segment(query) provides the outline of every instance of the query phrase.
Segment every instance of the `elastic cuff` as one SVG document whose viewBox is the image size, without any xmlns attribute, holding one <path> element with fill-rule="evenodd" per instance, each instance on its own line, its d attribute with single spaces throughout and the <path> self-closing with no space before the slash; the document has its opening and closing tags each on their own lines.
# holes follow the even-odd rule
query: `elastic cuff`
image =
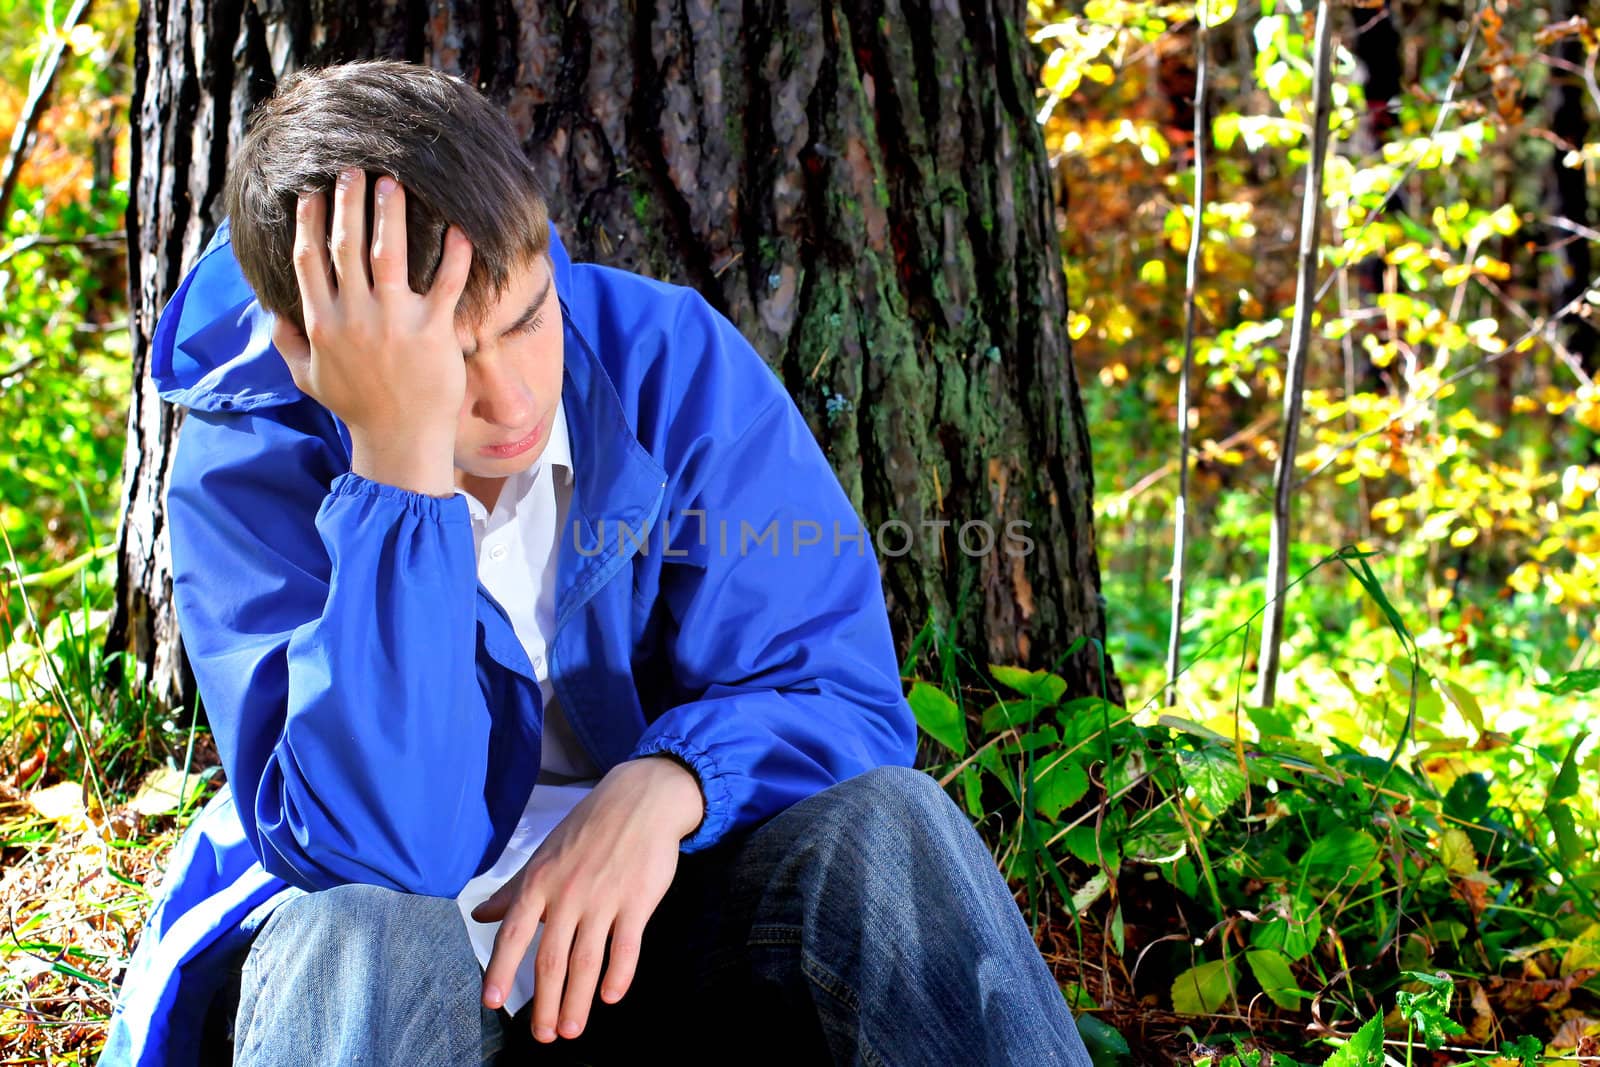
<svg viewBox="0 0 1600 1067">
<path fill-rule="evenodd" d="M 330 487 L 329 498 L 377 498 L 396 502 L 420 517 L 448 523 L 471 523 L 470 511 L 464 497 L 457 493 L 447 497 L 438 497 L 386 483 L 374 481 L 353 472 L 348 472 L 335 478 Z"/>
<path fill-rule="evenodd" d="M 731 822 L 731 798 L 726 784 L 711 758 L 701 749 L 692 745 L 684 738 L 672 735 L 659 735 L 643 741 L 630 755 L 630 759 L 654 755 L 667 755 L 686 765 L 698 779 L 705 803 L 705 813 L 699 827 L 680 843 L 680 851 L 687 854 L 716 845 Z"/>
</svg>

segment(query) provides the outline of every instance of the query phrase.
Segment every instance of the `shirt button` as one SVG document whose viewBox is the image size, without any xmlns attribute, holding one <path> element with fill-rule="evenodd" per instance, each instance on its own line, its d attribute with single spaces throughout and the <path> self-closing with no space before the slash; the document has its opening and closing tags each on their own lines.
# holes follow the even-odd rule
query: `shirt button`
<svg viewBox="0 0 1600 1067">
<path fill-rule="evenodd" d="M 535 655 L 532 660 L 532 665 L 536 671 L 542 671 L 545 666 L 545 659 L 541 656 Z"/>
<path fill-rule="evenodd" d="M 506 557 L 508 550 L 504 544 L 497 544 L 492 547 L 489 554 L 492 561 L 501 561 Z"/>
</svg>

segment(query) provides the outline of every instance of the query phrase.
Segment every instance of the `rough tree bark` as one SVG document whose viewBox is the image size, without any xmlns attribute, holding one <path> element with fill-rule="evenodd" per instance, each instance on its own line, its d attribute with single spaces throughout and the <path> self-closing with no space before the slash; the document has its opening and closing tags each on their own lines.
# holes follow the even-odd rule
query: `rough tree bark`
<svg viewBox="0 0 1600 1067">
<path fill-rule="evenodd" d="M 1021 0 L 747 3 L 743 0 L 641 0 L 629 9 L 594 0 L 560 4 L 449 0 L 431 3 L 145 0 L 138 29 L 133 170 L 136 198 L 128 213 L 138 390 L 131 413 L 120 559 L 124 586 L 112 639 L 148 666 L 163 696 L 188 696 L 170 610 L 170 583 L 160 507 L 177 421 L 145 383 L 143 363 L 155 316 L 219 221 L 219 188 L 246 115 L 291 68 L 379 56 L 401 57 L 463 75 L 507 109 L 541 175 L 572 254 L 694 286 L 741 328 L 789 387 L 870 529 L 897 518 L 918 533 L 908 554 L 895 527 L 878 543 L 897 638 L 903 649 L 930 616 L 956 621 L 955 640 L 977 661 L 1051 665 L 1080 634 L 1104 639 L 1104 616 L 1092 523 L 1089 439 L 1064 328 L 1066 305 L 1044 149 L 1032 117 L 1034 74 Z M 1086 647 L 1061 665 L 1075 693 L 1100 692 L 1100 658 Z M 1006 523 L 1026 521 L 1031 553 L 1006 554 Z M 987 522 L 997 535 L 993 551 L 980 555 L 982 529 L 967 522 Z"/>
</svg>

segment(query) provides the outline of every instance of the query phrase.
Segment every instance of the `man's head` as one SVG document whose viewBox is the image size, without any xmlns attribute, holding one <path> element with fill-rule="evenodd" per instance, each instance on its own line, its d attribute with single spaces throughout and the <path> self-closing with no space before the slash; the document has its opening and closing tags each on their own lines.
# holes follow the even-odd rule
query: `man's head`
<svg viewBox="0 0 1600 1067">
<path fill-rule="evenodd" d="M 340 172 L 356 167 L 367 172 L 366 233 L 372 233 L 372 195 L 378 175 L 389 174 L 404 187 L 408 280 L 413 292 L 429 292 L 442 259 L 445 230 L 452 224 L 463 231 L 472 244 L 472 266 L 457 307 L 457 332 L 468 361 L 467 397 L 459 417 L 456 468 L 471 478 L 493 480 L 530 466 L 542 454 L 561 392 L 561 321 L 548 254 L 548 213 L 537 180 L 505 115 L 459 78 L 410 63 L 376 60 L 299 71 L 285 78 L 254 114 L 224 188 L 224 208 L 231 220 L 231 242 L 242 273 L 264 309 L 304 332 L 304 319 L 293 260 L 298 195 L 331 190 Z M 534 445 L 508 455 L 504 445 L 525 440 L 536 432 Z"/>
<path fill-rule="evenodd" d="M 474 246 L 471 271 L 458 308 L 458 320 L 471 328 L 480 324 L 517 269 L 548 249 L 548 210 L 535 175 L 506 116 L 462 79 L 430 68 L 394 60 L 373 60 L 298 71 L 283 78 L 273 96 L 256 109 L 224 186 L 224 210 L 231 220 L 231 243 L 242 272 L 264 309 L 305 327 L 292 260 L 298 194 L 332 189 L 338 174 L 352 166 L 367 171 L 369 233 L 372 189 L 379 174 L 389 174 L 405 187 L 409 281 L 414 292 L 427 293 L 442 257 L 444 231 L 452 223 L 464 232 Z"/>
</svg>

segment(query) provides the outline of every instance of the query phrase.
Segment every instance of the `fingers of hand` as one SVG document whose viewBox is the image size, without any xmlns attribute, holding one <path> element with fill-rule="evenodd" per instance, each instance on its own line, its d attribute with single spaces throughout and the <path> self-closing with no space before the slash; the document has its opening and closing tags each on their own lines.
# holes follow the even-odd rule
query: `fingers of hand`
<svg viewBox="0 0 1600 1067">
<path fill-rule="evenodd" d="M 469 276 L 473 252 L 471 241 L 459 227 L 449 226 L 445 233 L 443 255 L 429 294 L 429 299 L 435 306 L 435 312 L 453 320 L 456 308 Z"/>
<path fill-rule="evenodd" d="M 375 192 L 374 231 L 371 247 L 371 261 L 374 287 L 379 290 L 408 290 L 407 240 L 405 222 L 405 201 L 402 187 L 391 177 L 384 175 L 377 180 Z"/>
<path fill-rule="evenodd" d="M 546 919 L 535 962 L 535 977 L 534 1006 L 531 1018 L 531 1027 L 534 1037 L 541 1042 L 554 1042 L 564 982 L 567 975 L 569 953 L 576 927 L 576 917 L 549 915 Z"/>
<path fill-rule="evenodd" d="M 318 193 L 300 195 L 296 211 L 296 234 L 293 249 L 293 262 L 302 298 L 303 315 L 309 331 L 316 315 L 330 303 L 333 290 L 333 279 L 328 261 L 325 239 L 326 229 L 326 202 L 324 194 Z"/>
<path fill-rule="evenodd" d="M 544 909 L 544 902 L 535 895 L 515 902 L 506 914 L 496 934 L 490 960 L 485 970 L 483 1004 L 492 1009 L 501 1007 L 510 991 L 517 970 L 538 928 Z"/>
<path fill-rule="evenodd" d="M 370 288 L 370 279 L 367 266 L 366 198 L 367 184 L 365 172 L 359 168 L 352 168 L 341 173 L 335 184 L 334 195 L 334 210 L 331 235 L 333 269 L 340 289 L 364 283 Z"/>
<path fill-rule="evenodd" d="M 522 880 L 522 872 L 520 871 L 472 910 L 472 917 L 476 922 L 487 923 L 500 921 L 507 913 L 516 896 Z"/>
<path fill-rule="evenodd" d="M 617 1003 L 630 987 L 635 974 L 639 957 L 645 917 L 633 911 L 625 911 L 619 914 L 613 928 L 610 946 L 609 964 L 601 991 L 602 999 L 607 1003 Z"/>
<path fill-rule="evenodd" d="M 586 1024 L 605 951 L 605 944 L 610 924 L 601 920 L 581 920 L 573 945 L 568 970 L 565 992 L 561 1007 L 559 1033 L 568 1038 L 578 1037 Z"/>
</svg>

